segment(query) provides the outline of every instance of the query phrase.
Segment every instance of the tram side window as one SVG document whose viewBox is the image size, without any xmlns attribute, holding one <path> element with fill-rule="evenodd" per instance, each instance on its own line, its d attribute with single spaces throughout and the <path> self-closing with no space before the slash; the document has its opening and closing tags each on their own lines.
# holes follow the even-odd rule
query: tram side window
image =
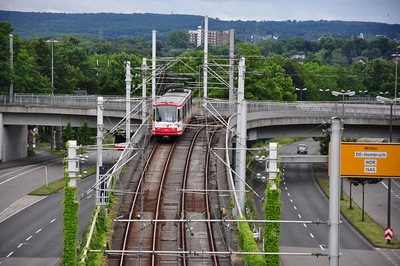
<svg viewBox="0 0 400 266">
<path fill-rule="evenodd" d="M 156 113 L 155 117 L 157 122 L 176 122 L 176 115 L 177 117 L 176 107 L 174 106 L 157 106 L 156 109 Z"/>
</svg>

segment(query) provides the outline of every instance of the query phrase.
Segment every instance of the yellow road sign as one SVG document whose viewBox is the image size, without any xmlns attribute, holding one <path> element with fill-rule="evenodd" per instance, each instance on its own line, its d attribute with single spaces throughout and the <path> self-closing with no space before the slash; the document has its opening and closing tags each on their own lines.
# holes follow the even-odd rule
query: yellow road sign
<svg viewBox="0 0 400 266">
<path fill-rule="evenodd" d="M 372 178 L 379 177 L 396 177 L 400 178 L 400 144 L 394 143 L 360 143 L 351 142 L 347 143 L 341 143 L 341 176 L 348 177 L 368 177 Z"/>
</svg>

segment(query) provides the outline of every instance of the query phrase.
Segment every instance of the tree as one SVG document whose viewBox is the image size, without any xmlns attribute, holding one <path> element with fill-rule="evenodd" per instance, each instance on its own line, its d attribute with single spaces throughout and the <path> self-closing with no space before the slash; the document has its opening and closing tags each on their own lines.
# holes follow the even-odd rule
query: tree
<svg viewBox="0 0 400 266">
<path fill-rule="evenodd" d="M 293 95 L 294 89 L 291 78 L 285 76 L 285 69 L 280 65 L 281 57 L 279 56 L 273 57 L 271 60 L 261 57 L 261 47 L 252 44 L 242 43 L 239 47 L 238 52 L 240 56 L 244 56 L 246 59 L 245 92 L 245 98 L 249 100 L 274 100 L 278 101 L 287 100 L 293 100 L 295 99 Z"/>
<path fill-rule="evenodd" d="M 86 120 L 82 126 L 83 127 L 78 128 L 77 133 L 77 144 L 80 145 L 85 146 L 90 144 L 94 144 L 93 131 L 89 128 L 88 123 Z"/>
<path fill-rule="evenodd" d="M 395 81 L 394 74 L 394 68 L 395 70 L 394 62 L 381 59 L 373 59 L 372 61 L 368 62 L 364 69 L 364 75 L 362 80 L 366 90 L 370 93 L 371 96 L 377 96 L 381 92 L 390 92 L 389 96 L 393 97 L 394 79 Z"/>
<path fill-rule="evenodd" d="M 70 140 L 74 140 L 76 139 L 76 135 L 75 131 L 72 127 L 70 122 L 68 122 L 66 126 L 63 127 L 61 137 L 62 142 L 61 146 L 64 147 L 65 147 L 66 143 Z"/>
<path fill-rule="evenodd" d="M 12 79 L 12 75 L 10 67 L 10 56 L 9 47 L 10 49 L 9 40 L 9 35 L 12 33 L 13 29 L 9 23 L 5 22 L 0 22 L 0 93 L 5 94 L 7 94 L 9 89 L 10 83 Z"/>
<path fill-rule="evenodd" d="M 375 184 L 379 183 L 382 179 L 383 178 L 348 178 L 348 180 L 350 183 L 350 185 L 359 186 L 357 185 L 362 185 L 362 216 L 361 220 L 364 221 L 365 221 L 364 216 L 364 202 L 365 194 L 364 192 L 365 184 Z"/>
<path fill-rule="evenodd" d="M 168 33 L 167 41 L 167 45 L 176 48 L 187 48 L 189 45 L 187 32 L 182 30 L 173 30 Z"/>
</svg>

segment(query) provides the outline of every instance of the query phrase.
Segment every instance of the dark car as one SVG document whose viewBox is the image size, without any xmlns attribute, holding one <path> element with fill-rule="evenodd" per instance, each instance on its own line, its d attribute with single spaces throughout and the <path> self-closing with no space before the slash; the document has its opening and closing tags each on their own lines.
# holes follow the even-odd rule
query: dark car
<svg viewBox="0 0 400 266">
<path fill-rule="evenodd" d="M 297 147 L 297 154 L 307 154 L 308 146 L 305 144 L 298 144 Z"/>
</svg>

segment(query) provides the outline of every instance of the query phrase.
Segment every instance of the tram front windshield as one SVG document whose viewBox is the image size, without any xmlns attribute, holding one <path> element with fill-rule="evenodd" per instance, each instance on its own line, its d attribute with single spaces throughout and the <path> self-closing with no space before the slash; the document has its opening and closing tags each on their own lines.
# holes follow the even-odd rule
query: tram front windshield
<svg viewBox="0 0 400 266">
<path fill-rule="evenodd" d="M 176 122 L 176 106 L 157 106 L 156 108 L 155 117 L 157 122 Z"/>
</svg>

